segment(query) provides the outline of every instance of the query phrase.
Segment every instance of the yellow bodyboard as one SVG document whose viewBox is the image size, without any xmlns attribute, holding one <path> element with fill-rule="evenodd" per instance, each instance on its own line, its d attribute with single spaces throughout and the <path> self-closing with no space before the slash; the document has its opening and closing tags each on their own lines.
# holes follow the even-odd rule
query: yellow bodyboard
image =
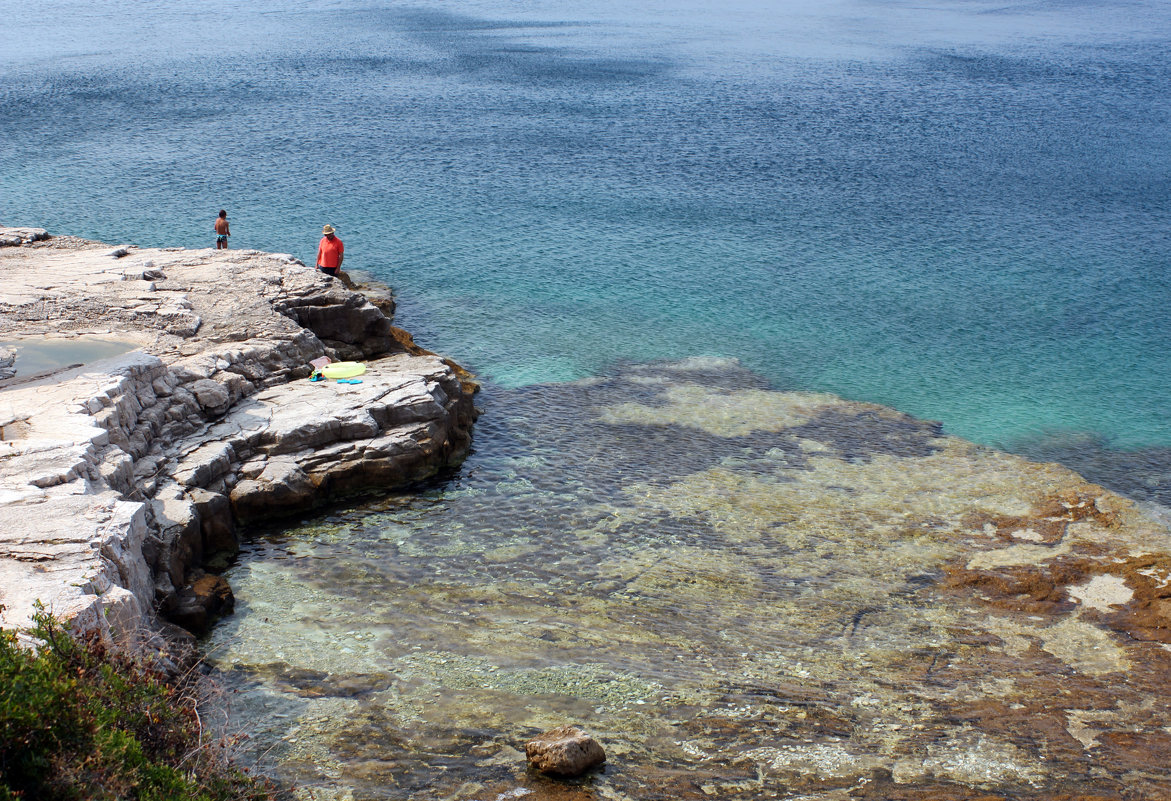
<svg viewBox="0 0 1171 801">
<path fill-rule="evenodd" d="M 320 371 L 323 376 L 329 379 L 336 379 L 349 378 L 361 375 L 366 371 L 366 367 L 363 363 L 342 361 L 343 362 L 335 362 L 327 365 Z"/>
</svg>

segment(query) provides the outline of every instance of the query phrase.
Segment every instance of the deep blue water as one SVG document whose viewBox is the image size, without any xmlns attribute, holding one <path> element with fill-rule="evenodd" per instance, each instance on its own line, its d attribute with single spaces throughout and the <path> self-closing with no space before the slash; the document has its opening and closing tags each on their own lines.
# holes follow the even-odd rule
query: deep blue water
<svg viewBox="0 0 1171 801">
<path fill-rule="evenodd" d="M 401 323 L 422 341 L 505 387 L 580 378 L 620 361 L 704 355 L 735 356 L 778 388 L 825 391 L 895 406 L 975 441 L 1060 459 L 1148 495 L 1171 491 L 1171 256 L 1171 5 L 1157 0 L 866 2 L 582 2 L 253 2 L 0 2 L 9 32 L 0 51 L 0 222 L 141 245 L 209 246 L 217 209 L 228 209 L 235 247 L 289 252 L 311 261 L 322 223 L 333 223 L 347 244 L 347 267 L 371 272 L 398 288 Z"/>
</svg>

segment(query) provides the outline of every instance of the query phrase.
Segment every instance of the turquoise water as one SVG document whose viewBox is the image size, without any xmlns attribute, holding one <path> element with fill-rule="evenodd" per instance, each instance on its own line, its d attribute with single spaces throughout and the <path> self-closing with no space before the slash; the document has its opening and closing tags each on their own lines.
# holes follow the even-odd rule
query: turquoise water
<svg viewBox="0 0 1171 801">
<path fill-rule="evenodd" d="M 351 267 L 373 271 L 399 289 L 400 321 L 423 341 L 505 387 L 582 378 L 616 362 L 703 355 L 734 357 L 779 388 L 819 390 L 891 405 L 984 444 L 1041 451 L 1092 441 L 1105 451 L 1171 447 L 1169 234 L 1171 142 L 1171 9 L 1165 3 L 728 3 L 624 3 L 474 2 L 453 6 L 427 3 L 138 3 L 124 9 L 56 0 L 32 6 L 3 0 L 0 12 L 20 34 L 0 54 L 0 220 L 119 242 L 207 247 L 218 208 L 229 210 L 234 246 L 291 252 L 309 261 L 323 222 L 339 227 Z"/>
<path fill-rule="evenodd" d="M 1171 279 L 1167 278 L 1171 235 L 1171 5 L 1159 2 L 660 2 L 298 2 L 0 3 L 0 17 L 13 32 L 0 50 L 0 220 L 115 242 L 209 247 L 217 210 L 228 209 L 235 246 L 312 256 L 322 223 L 338 226 L 348 263 L 396 286 L 400 324 L 486 378 L 473 455 L 457 474 L 424 489 L 255 532 L 229 573 L 239 608 L 204 644 L 230 693 L 230 727 L 251 734 L 249 759 L 304 790 L 296 798 L 594 799 L 773 798 L 905 797 L 904 788 L 941 797 L 1168 796 L 1164 650 L 1063 605 L 1011 612 L 946 579 L 994 553 L 1045 569 L 1059 553 L 1100 554 L 1104 565 L 1166 550 L 1166 528 L 1135 521 L 1115 530 L 1077 522 L 1048 556 L 1040 533 L 1003 522 L 1027 519 L 1049 532 L 1055 501 L 1094 493 L 1068 473 L 941 437 L 942 431 L 1064 464 L 1135 497 L 1171 504 Z M 582 721 L 607 744 L 610 767 L 578 788 L 525 773 L 524 739 L 564 721 Z M 892 406 L 919 418 L 775 390 L 819 391 Z M 717 356 L 675 368 L 645 362 Z"/>
</svg>

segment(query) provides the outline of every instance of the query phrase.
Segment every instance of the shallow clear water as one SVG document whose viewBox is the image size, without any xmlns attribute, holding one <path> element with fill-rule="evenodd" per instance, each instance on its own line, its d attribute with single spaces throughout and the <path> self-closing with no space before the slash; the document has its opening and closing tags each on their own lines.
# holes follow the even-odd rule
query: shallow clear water
<svg viewBox="0 0 1171 801">
<path fill-rule="evenodd" d="M 68 339 L 41 338 L 34 340 L 12 340 L 0 341 L 0 347 L 13 351 L 15 355 L 13 366 L 18 378 L 26 378 L 72 366 L 80 365 L 122 354 L 140 347 L 137 343 L 94 337 L 77 337 Z"/>
<path fill-rule="evenodd" d="M 708 362 L 679 367 L 634 367 L 585 383 L 489 392 L 474 454 L 459 475 L 428 488 L 252 535 L 239 564 L 227 573 L 241 606 L 211 634 L 205 648 L 230 689 L 233 719 L 255 737 L 244 758 L 300 787 L 300 797 L 503 799 L 843 798 L 848 789 L 869 786 L 874 798 L 970 798 L 976 790 L 1042 799 L 1073 791 L 1103 797 L 1161 797 L 1171 790 L 1165 743 L 1152 735 L 1171 723 L 1171 703 L 1161 700 L 1168 646 L 1117 632 L 1091 605 L 1127 602 L 1133 576 L 1088 575 L 1084 553 L 1102 554 L 1107 571 L 1147 553 L 1141 569 L 1171 573 L 1171 529 L 1126 508 L 1085 519 L 1064 514 L 1098 492 L 1061 467 L 1035 464 L 939 435 L 938 427 L 877 407 L 843 403 L 829 396 L 768 391 L 759 379 L 732 365 Z M 571 787 L 525 772 L 524 744 L 532 735 L 565 723 L 581 724 L 608 749 L 607 769 Z M 1058 559 L 1065 579 L 1091 601 L 996 605 L 981 566 L 1034 569 Z"/>
</svg>

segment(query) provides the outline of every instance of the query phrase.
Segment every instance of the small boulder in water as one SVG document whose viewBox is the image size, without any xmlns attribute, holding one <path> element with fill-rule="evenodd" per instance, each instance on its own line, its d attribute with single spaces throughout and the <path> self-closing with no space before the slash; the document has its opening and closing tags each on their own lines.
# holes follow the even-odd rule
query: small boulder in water
<svg viewBox="0 0 1171 801">
<path fill-rule="evenodd" d="M 170 620 L 193 634 L 200 635 L 206 633 L 212 623 L 221 616 L 233 614 L 235 601 L 234 595 L 228 582 L 222 576 L 205 574 L 197 569 L 193 571 L 194 579 L 191 584 L 178 592 L 173 608 L 167 613 Z"/>
<path fill-rule="evenodd" d="M 589 735 L 578 727 L 565 725 L 546 732 L 526 743 L 525 749 L 528 762 L 539 771 L 551 775 L 565 777 L 577 776 L 603 763 L 607 757 L 601 745 Z"/>
</svg>

